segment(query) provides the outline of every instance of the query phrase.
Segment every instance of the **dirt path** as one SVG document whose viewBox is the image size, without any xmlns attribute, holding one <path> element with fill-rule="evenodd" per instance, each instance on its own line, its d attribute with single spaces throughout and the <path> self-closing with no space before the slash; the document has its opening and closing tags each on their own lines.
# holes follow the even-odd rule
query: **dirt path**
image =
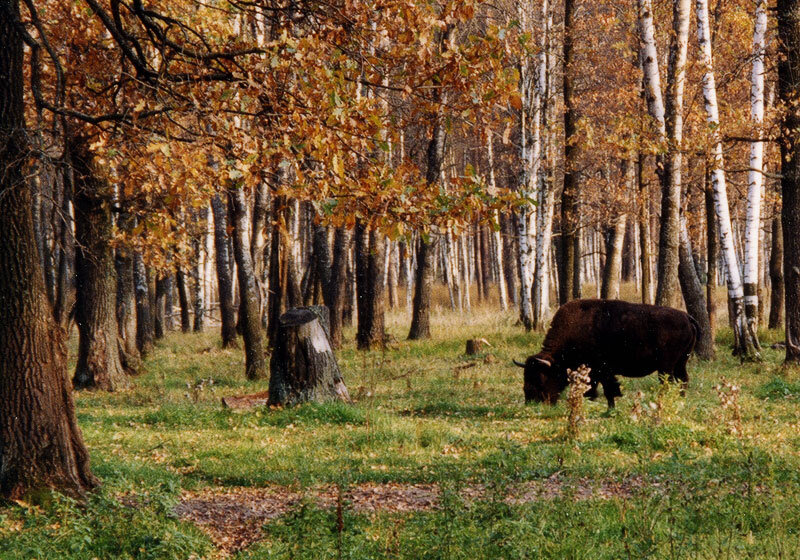
<svg viewBox="0 0 800 560">
<path fill-rule="evenodd" d="M 273 486 L 262 488 L 209 488 L 196 492 L 185 492 L 174 512 L 183 519 L 195 523 L 208 535 L 224 555 L 246 548 L 261 538 L 263 524 L 287 513 L 305 498 L 314 500 L 321 508 L 335 508 L 339 500 L 339 490 L 333 486 L 324 486 L 308 489 L 303 493 L 282 486 Z M 504 500 L 512 504 L 520 504 L 540 500 L 567 497 L 577 500 L 627 498 L 647 487 L 651 489 L 660 485 L 656 482 L 646 482 L 640 477 L 631 477 L 620 480 L 603 480 L 581 479 L 567 482 L 555 475 L 547 479 L 522 483 L 507 489 Z M 343 507 L 359 513 L 387 512 L 392 513 L 407 513 L 433 510 L 440 506 L 441 489 L 435 484 L 366 483 L 348 488 L 340 494 Z M 459 495 L 467 503 L 492 499 L 492 491 L 485 486 L 474 484 L 461 487 Z"/>
</svg>

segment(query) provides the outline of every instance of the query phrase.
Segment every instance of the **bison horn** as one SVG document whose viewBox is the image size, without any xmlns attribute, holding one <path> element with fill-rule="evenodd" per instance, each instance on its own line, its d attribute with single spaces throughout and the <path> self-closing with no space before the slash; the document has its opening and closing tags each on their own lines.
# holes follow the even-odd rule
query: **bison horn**
<svg viewBox="0 0 800 560">
<path fill-rule="evenodd" d="M 519 362 L 515 360 L 512 360 L 514 364 L 518 366 L 523 368 L 526 367 L 524 363 Z"/>
<path fill-rule="evenodd" d="M 550 361 L 543 358 L 536 357 L 535 359 L 540 363 L 548 367 L 552 367 L 552 363 Z"/>
</svg>

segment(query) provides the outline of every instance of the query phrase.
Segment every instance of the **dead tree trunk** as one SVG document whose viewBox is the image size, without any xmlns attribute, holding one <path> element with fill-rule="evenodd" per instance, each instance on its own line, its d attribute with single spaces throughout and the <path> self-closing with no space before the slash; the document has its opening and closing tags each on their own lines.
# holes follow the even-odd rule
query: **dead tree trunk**
<svg viewBox="0 0 800 560">
<path fill-rule="evenodd" d="M 270 362 L 269 404 L 288 406 L 308 402 L 322 402 L 336 400 L 349 402 L 350 398 L 324 328 L 317 315 L 307 307 L 288 310 L 280 318 L 274 348 Z"/>
</svg>

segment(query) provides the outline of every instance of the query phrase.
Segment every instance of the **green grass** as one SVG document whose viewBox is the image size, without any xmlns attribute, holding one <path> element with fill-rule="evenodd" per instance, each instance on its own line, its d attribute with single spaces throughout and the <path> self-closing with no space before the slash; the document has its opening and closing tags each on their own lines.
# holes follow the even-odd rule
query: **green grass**
<svg viewBox="0 0 800 560">
<path fill-rule="evenodd" d="M 445 489 L 440 510 L 403 514 L 360 514 L 345 506 L 341 517 L 308 501 L 264 526 L 264 539 L 238 555 L 242 558 L 787 558 L 800 556 L 800 373 L 781 367 L 782 352 L 766 348 L 762 364 L 741 364 L 729 354 L 730 332 L 720 331 L 716 361 L 689 363 L 690 386 L 684 399 L 674 388 L 662 388 L 655 377 L 623 381 L 623 397 L 610 415 L 603 400 L 585 403 L 587 419 L 575 440 L 567 438 L 565 406 L 524 405 L 521 370 L 510 363 L 537 351 L 543 335 L 525 333 L 515 323 L 514 314 L 481 308 L 464 317 L 441 309 L 433 312 L 433 340 L 405 342 L 408 319 L 402 311 L 387 314 L 388 330 L 400 341 L 387 351 L 357 352 L 351 342 L 339 353 L 340 365 L 355 404 L 316 404 L 281 410 L 230 411 L 220 406 L 222 396 L 266 390 L 268 381 L 246 382 L 242 352 L 219 349 L 216 329 L 200 334 L 172 333 L 157 345 L 132 391 L 120 394 L 80 393 L 76 396 L 79 421 L 103 488 L 83 506 L 57 496 L 39 506 L 0 506 L 0 558 L 212 558 L 218 555 L 207 535 L 171 514 L 181 491 L 218 487 L 286 485 L 300 492 L 324 484 L 352 485 L 367 482 L 438 483 Z M 568 486 L 583 481 L 644 480 L 634 495 L 608 499 L 574 499 L 567 494 L 517 505 L 491 495 L 477 502 L 463 502 L 457 490 L 472 483 L 501 489 L 530 481 L 542 481 L 555 475 Z M 715 387 L 722 377 L 740 386 L 741 434 L 734 434 L 732 412 L 721 408 Z M 455 369 L 474 360 L 462 355 L 466 338 L 487 337 L 495 361 L 478 359 L 473 367 Z M 763 332 L 764 341 L 782 340 L 780 332 Z"/>
</svg>

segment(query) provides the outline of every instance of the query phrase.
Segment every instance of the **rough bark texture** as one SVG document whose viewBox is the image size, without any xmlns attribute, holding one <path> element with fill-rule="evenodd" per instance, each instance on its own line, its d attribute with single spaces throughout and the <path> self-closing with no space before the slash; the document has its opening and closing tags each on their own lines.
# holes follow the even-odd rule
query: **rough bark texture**
<svg viewBox="0 0 800 560">
<path fill-rule="evenodd" d="M 718 281 L 717 266 L 718 268 L 718 237 L 716 217 L 713 200 L 713 194 L 710 183 L 710 177 L 706 173 L 706 183 L 705 196 L 707 227 L 707 268 L 706 291 L 706 304 L 709 317 L 709 322 L 712 340 L 714 340 L 716 329 L 716 299 L 714 294 Z"/>
<path fill-rule="evenodd" d="M 126 371 L 130 374 L 137 373 L 141 366 L 141 356 L 137 344 L 136 299 L 133 268 L 134 264 L 133 253 L 122 249 L 117 252 L 115 264 L 117 279 L 116 311 L 121 358 Z"/>
<path fill-rule="evenodd" d="M 307 308 L 299 308 L 290 310 L 281 316 L 276 339 L 270 363 L 269 404 L 286 406 L 309 402 L 323 402 L 335 400 L 350 401 L 349 395 L 324 328 L 317 314 Z"/>
<path fill-rule="evenodd" d="M 240 188 L 229 188 L 228 193 L 231 213 L 234 218 L 233 227 L 234 255 L 236 260 L 239 285 L 242 302 L 240 309 L 242 331 L 245 349 L 246 363 L 246 375 L 248 379 L 258 379 L 266 377 L 266 363 L 263 331 L 261 325 L 259 301 L 248 240 L 248 229 L 245 192 Z"/>
<path fill-rule="evenodd" d="M 385 245 L 384 236 L 374 230 L 368 230 L 361 222 L 357 222 L 355 235 L 356 251 L 356 275 L 358 324 L 356 337 L 357 347 L 361 349 L 369 349 L 383 346 L 385 342 L 384 317 L 384 257 Z"/>
<path fill-rule="evenodd" d="M 107 198 L 111 189 L 95 175 L 93 157 L 83 139 L 73 143 L 73 162 L 75 177 L 74 209 L 75 213 L 76 257 L 76 320 L 79 336 L 78 358 L 73 381 L 74 387 L 79 389 L 86 388 L 114 391 L 127 389 L 132 384 L 122 365 L 117 337 L 116 301 L 117 283 L 114 261 L 114 253 L 111 246 L 112 224 L 111 206 Z"/>
<path fill-rule="evenodd" d="M 779 100 L 789 108 L 783 113 L 781 152 L 782 227 L 783 231 L 786 341 L 786 363 L 800 363 L 800 234 L 800 150 L 800 109 L 796 102 L 797 92 L 800 88 L 800 0 L 778 0 L 777 5 L 778 32 L 781 55 L 778 66 Z"/>
<path fill-rule="evenodd" d="M 54 321 L 48 302 L 34 238 L 30 191 L 24 178 L 25 145 L 23 94 L 23 45 L 14 23 L 19 17 L 17 0 L 0 0 L 0 113 L 0 251 L 0 300 L 3 310 L 3 319 L 0 323 L 0 455 L 0 495 L 9 499 L 28 499 L 46 487 L 77 496 L 99 484 L 89 469 L 89 457 L 76 421 L 75 412 L 67 376 L 67 351 L 64 343 L 65 333 Z"/>
<path fill-rule="evenodd" d="M 679 271 L 679 278 L 687 313 L 696 320 L 700 330 L 695 345 L 694 351 L 700 358 L 709 360 L 714 358 L 715 351 L 703 287 L 697 274 L 692 255 L 692 250 L 688 233 L 684 225 L 681 232 L 681 237 Z"/>
<path fill-rule="evenodd" d="M 622 264 L 622 247 L 625 234 L 627 219 L 627 214 L 622 214 L 616 218 L 613 226 L 609 228 L 606 235 L 607 239 L 606 248 L 607 246 L 605 265 L 603 269 L 603 273 L 601 289 L 601 299 L 618 299 L 620 294 L 620 279 Z"/>
<path fill-rule="evenodd" d="M 181 323 L 181 330 L 184 334 L 190 332 L 192 327 L 191 314 L 191 302 L 186 275 L 182 269 L 178 268 L 175 275 L 177 287 L 180 311 Z M 170 280 L 170 285 L 164 289 L 171 289 L 171 276 L 169 276 Z"/>
<path fill-rule="evenodd" d="M 562 305 L 574 297 L 579 278 L 575 273 L 578 268 L 575 263 L 579 258 L 579 226 L 578 206 L 579 188 L 576 173 L 578 149 L 573 137 L 576 133 L 577 113 L 575 107 L 574 90 L 575 72 L 572 67 L 573 49 L 573 36 L 575 13 L 575 0 L 565 0 L 564 9 L 563 64 L 564 134 L 565 132 L 563 189 L 561 199 L 561 260 L 559 264 L 559 301 Z"/>
<path fill-rule="evenodd" d="M 772 221 L 772 237 L 771 252 L 769 264 L 769 268 L 771 287 L 770 306 L 770 310 L 768 327 L 771 329 L 780 328 L 783 323 L 784 317 L 784 287 L 783 264 L 783 239 L 782 222 L 780 216 L 776 216 Z"/>
<path fill-rule="evenodd" d="M 649 304 L 654 303 L 652 284 L 651 255 L 650 215 L 649 212 L 650 200 L 647 182 L 643 180 L 643 168 L 645 161 L 643 154 L 639 153 L 637 156 L 635 173 L 639 196 L 638 201 L 638 221 L 640 237 L 641 281 L 642 303 Z"/>
<path fill-rule="evenodd" d="M 155 285 L 155 304 L 153 308 L 154 336 L 157 341 L 165 337 L 165 306 L 167 293 L 172 290 L 172 279 L 170 274 L 165 274 L 157 279 Z"/>
<path fill-rule="evenodd" d="M 415 285 L 413 305 L 412 321 L 408 337 L 409 340 L 416 340 L 430 338 L 431 334 L 430 327 L 430 310 L 432 285 L 434 280 L 433 267 L 433 262 L 435 258 L 437 238 L 432 236 L 427 240 L 420 236 L 417 253 L 417 267 L 415 273 Z"/>
<path fill-rule="evenodd" d="M 237 347 L 236 319 L 233 301 L 233 280 L 230 265 L 229 248 L 227 228 L 227 208 L 220 195 L 215 195 L 212 199 L 212 211 L 214 219 L 214 238 L 216 258 L 216 266 L 218 290 L 218 296 L 220 304 L 222 348 Z"/>
<path fill-rule="evenodd" d="M 136 333 L 137 346 L 142 356 L 146 356 L 153 349 L 154 339 L 154 325 L 150 302 L 149 285 L 147 271 L 141 254 L 136 253 L 134 256 L 134 280 L 136 300 L 137 334 Z"/>
<path fill-rule="evenodd" d="M 331 344 L 334 349 L 341 347 L 342 341 L 343 316 L 348 284 L 347 279 L 347 263 L 351 236 L 347 229 L 337 228 L 334 236 L 333 261 L 331 269 L 331 277 L 330 288 L 325 297 L 325 302 L 330 311 L 330 336 Z"/>
</svg>

